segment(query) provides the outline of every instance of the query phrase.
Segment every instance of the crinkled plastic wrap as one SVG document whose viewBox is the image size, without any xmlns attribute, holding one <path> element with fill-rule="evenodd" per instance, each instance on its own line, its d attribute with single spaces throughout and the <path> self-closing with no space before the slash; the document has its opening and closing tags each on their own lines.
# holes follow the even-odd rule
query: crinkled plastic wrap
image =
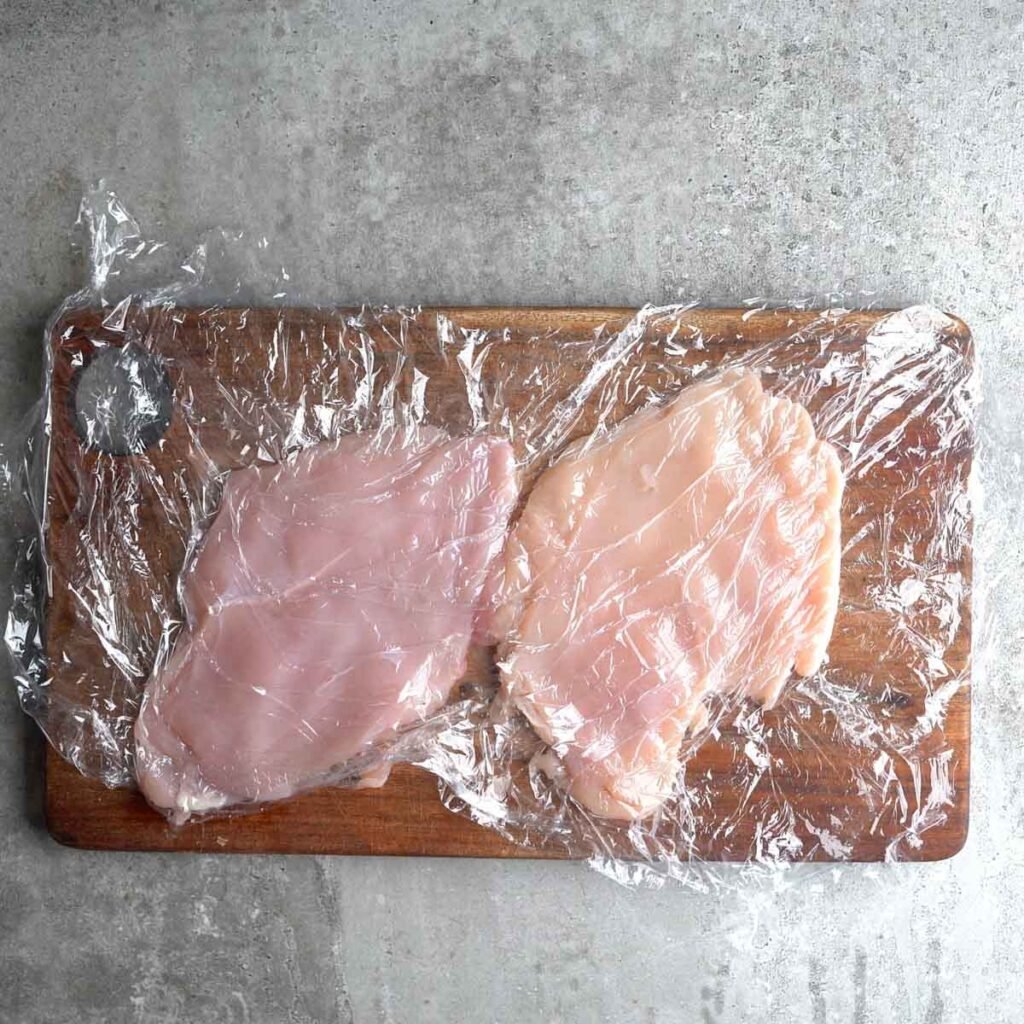
<svg viewBox="0 0 1024 1024">
<path fill-rule="evenodd" d="M 82 205 L 90 240 L 91 285 L 57 310 L 47 330 L 46 390 L 24 468 L 35 522 L 6 631 L 23 705 L 66 759 L 110 785 L 136 784 L 174 822 L 286 798 L 321 784 L 382 785 L 397 761 L 433 771 L 446 806 L 531 847 L 588 857 L 622 881 L 685 874 L 702 861 L 840 860 L 919 853 L 966 793 L 971 584 L 969 480 L 974 437 L 975 381 L 969 334 L 957 320 L 923 307 L 890 314 L 750 308 L 743 316 L 686 305 L 626 311 L 340 310 L 304 304 L 283 272 L 267 275 L 266 243 L 215 236 L 173 273 L 114 196 L 98 191 Z M 214 248 L 227 267 L 242 251 L 252 274 L 225 285 Z"/>
</svg>

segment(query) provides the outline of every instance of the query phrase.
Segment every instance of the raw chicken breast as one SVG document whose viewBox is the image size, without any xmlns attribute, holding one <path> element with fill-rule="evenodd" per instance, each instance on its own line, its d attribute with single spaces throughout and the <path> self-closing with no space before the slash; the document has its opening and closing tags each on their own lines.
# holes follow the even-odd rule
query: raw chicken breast
<svg viewBox="0 0 1024 1024">
<path fill-rule="evenodd" d="M 179 637 L 168 662 L 149 682 L 136 728 L 137 776 L 146 798 L 181 821 L 193 812 L 239 802 L 276 800 L 340 773 L 380 785 L 388 774 L 378 749 L 443 705 L 464 668 L 480 599 L 492 562 L 501 550 L 517 492 L 513 452 L 506 442 L 482 436 L 449 441 L 437 431 L 423 430 L 414 444 L 360 435 L 302 450 L 281 464 L 243 469 L 229 475 L 219 511 L 182 586 L 187 628 Z"/>
<path fill-rule="evenodd" d="M 713 694 L 750 696 L 769 705 L 777 699 L 793 667 L 801 676 L 815 672 L 825 655 L 838 603 L 842 474 L 834 449 L 816 438 L 809 416 L 801 405 L 766 394 L 754 373 L 730 371 L 711 381 L 690 387 L 668 405 L 632 416 L 606 439 L 583 441 L 541 475 L 507 545 L 500 624 L 508 636 L 499 651 L 503 688 L 549 746 L 539 763 L 577 802 L 598 815 L 629 820 L 651 814 L 673 793 L 682 740 L 707 722 L 706 698 Z"/>
</svg>

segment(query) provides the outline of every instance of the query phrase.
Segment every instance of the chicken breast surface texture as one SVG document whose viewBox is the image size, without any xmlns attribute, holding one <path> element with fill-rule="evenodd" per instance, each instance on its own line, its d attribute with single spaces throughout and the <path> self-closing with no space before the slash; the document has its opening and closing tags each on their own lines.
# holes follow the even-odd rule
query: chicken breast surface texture
<svg viewBox="0 0 1024 1024">
<path fill-rule="evenodd" d="M 706 698 L 713 694 L 746 696 L 770 705 L 777 699 L 791 672 L 814 674 L 822 660 L 833 628 L 839 591 L 841 468 L 833 447 L 818 439 L 803 406 L 765 393 L 756 374 L 734 370 L 683 391 L 672 403 L 631 416 L 606 438 L 581 441 L 540 477 L 507 544 L 498 623 L 506 638 L 498 651 L 503 688 L 549 747 L 539 763 L 578 803 L 600 816 L 629 820 L 651 814 L 673 793 L 682 741 L 707 722 Z"/>
<path fill-rule="evenodd" d="M 137 777 L 148 800 L 180 821 L 193 812 L 241 802 L 279 799 L 316 783 L 358 758 L 363 781 L 380 785 L 388 774 L 385 760 L 372 761 L 375 750 L 440 707 L 464 669 L 488 572 L 503 546 L 517 491 L 513 453 L 505 441 L 479 436 L 451 440 L 434 429 L 422 429 L 413 443 L 362 434 L 304 449 L 280 464 L 241 469 L 229 475 L 219 510 L 182 584 L 186 623 L 165 665 L 150 679 L 136 728 Z"/>
</svg>

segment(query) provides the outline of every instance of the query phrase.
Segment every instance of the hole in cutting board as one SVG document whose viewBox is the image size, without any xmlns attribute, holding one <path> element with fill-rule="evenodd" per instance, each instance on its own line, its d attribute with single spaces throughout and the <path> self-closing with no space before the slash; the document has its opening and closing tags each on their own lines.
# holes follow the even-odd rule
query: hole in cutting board
<svg viewBox="0 0 1024 1024">
<path fill-rule="evenodd" d="M 72 417 L 76 432 L 88 448 L 114 455 L 138 454 L 159 441 L 171 424 L 173 392 L 169 376 L 162 360 L 132 342 L 122 347 L 109 346 L 97 349 L 92 357 L 75 375 L 71 386 Z"/>
</svg>

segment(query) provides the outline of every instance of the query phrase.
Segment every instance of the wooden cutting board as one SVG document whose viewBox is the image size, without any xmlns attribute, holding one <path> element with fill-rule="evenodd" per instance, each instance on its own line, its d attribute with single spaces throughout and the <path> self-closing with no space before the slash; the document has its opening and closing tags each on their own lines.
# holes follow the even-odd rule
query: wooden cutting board
<svg viewBox="0 0 1024 1024">
<path fill-rule="evenodd" d="M 340 341 L 342 311 L 179 310 L 133 313 L 118 331 L 104 327 L 96 311 L 68 313 L 52 330 L 53 440 L 49 470 L 48 539 L 54 586 L 48 613 L 47 649 L 53 670 L 52 707 L 74 701 L 84 687 L 104 687 L 112 706 L 136 700 L 147 666 L 119 667 L 89 627 L 81 592 L 75 588 L 82 535 L 102 528 L 104 504 L 124 500 L 133 455 L 114 458 L 86 450 L 72 420 L 74 376 L 100 343 L 118 345 L 129 335 L 166 359 L 175 402 L 188 401 L 194 413 L 276 366 L 282 404 L 296 399 L 308 367 L 322 367 L 335 357 L 339 392 L 350 383 Z M 324 788 L 261 811 L 172 829 L 131 789 L 110 789 L 85 777 L 48 748 L 45 807 L 50 833 L 62 844 L 88 849 L 564 858 L 589 852 L 537 844 L 521 847 L 443 807 L 435 777 L 412 767 L 399 767 L 382 790 Z M 934 493 L 964 486 L 973 454 L 969 440 L 929 464 L 926 454 L 938 445 L 938 427 L 920 420 L 876 470 L 849 481 L 844 501 L 844 539 L 858 535 L 856 555 L 844 561 L 841 608 L 829 654 L 834 677 L 846 682 L 889 723 L 911 737 L 926 702 L 917 667 L 878 649 L 879 613 L 865 597 L 877 581 L 865 567 L 880 559 L 881 546 L 920 537 Z M 764 717 L 768 735 L 800 706 L 802 742 L 779 747 L 773 782 L 806 840 L 801 859 L 881 861 L 913 811 L 894 798 L 868 801 L 856 785 L 883 751 L 840 743 L 815 701 L 792 696 Z M 405 329 L 407 344 L 436 389 L 465 390 L 465 366 L 440 351 L 436 312 L 464 330 L 505 330 L 500 351 L 483 362 L 483 381 L 515 415 L 537 414 L 537 388 L 529 383 L 532 368 L 545 365 L 552 403 L 591 369 L 594 331 L 626 323 L 633 311 L 617 309 L 478 309 L 428 311 Z M 741 355 L 755 345 L 788 339 L 778 358 L 794 367 L 819 355 L 824 334 L 832 338 L 830 351 L 857 353 L 886 311 L 855 312 L 826 318 L 815 312 L 691 309 L 658 326 L 667 345 L 657 365 L 633 367 L 632 384 L 614 397 L 622 416 L 675 381 L 674 375 Z M 893 785 L 913 799 L 922 766 L 941 764 L 950 781 L 946 804 L 918 843 L 900 845 L 900 858 L 932 861 L 953 855 L 966 841 L 969 805 L 970 691 L 962 684 L 949 697 L 943 726 L 892 758 Z M 686 770 L 705 787 L 707 815 L 695 852 L 703 859 L 746 860 L 759 841 L 757 814 L 736 814 L 742 799 L 732 780 L 744 740 L 728 723 L 701 748 Z M 131 497 L 139 503 L 139 541 L 160 580 L 160 601 L 170 601 L 185 549 L 166 512 L 167 493 L 157 488 Z M 162 486 L 181 485 L 190 440 L 181 415 L 174 411 L 167 434 L 147 455 Z M 133 627 L 153 643 L 160 630 L 151 591 L 126 565 L 117 580 Z M 952 674 L 967 672 L 971 638 L 969 585 L 956 609 L 959 620 L 942 657 Z M 202 441 L 222 465 L 240 465 L 251 459 L 252 436 L 228 436 L 211 422 Z M 941 340 L 970 364 L 974 354 L 967 326 L 951 317 Z M 802 822 L 841 821 L 845 852 L 808 831 Z M 964 543 L 945 568 L 970 583 L 969 520 Z M 382 367 L 396 352 L 386 322 L 372 331 Z M 593 409 L 583 408 L 562 441 L 587 433 L 594 427 Z M 916 460 L 915 488 L 894 501 L 894 488 L 905 486 L 908 459 Z M 703 339 L 700 345 L 672 346 L 672 339 Z M 827 387 L 811 404 L 828 401 Z"/>
</svg>

